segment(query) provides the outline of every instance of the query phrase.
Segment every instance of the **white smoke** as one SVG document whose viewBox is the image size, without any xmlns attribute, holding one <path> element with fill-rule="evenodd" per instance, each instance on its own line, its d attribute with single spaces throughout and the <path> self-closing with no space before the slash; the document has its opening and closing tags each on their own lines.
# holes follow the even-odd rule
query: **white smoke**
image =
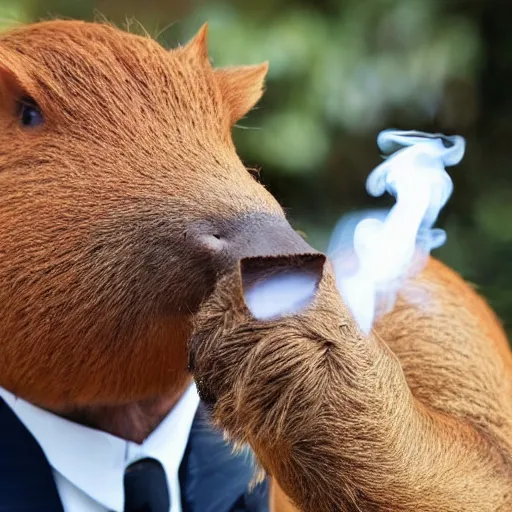
<svg viewBox="0 0 512 512">
<path fill-rule="evenodd" d="M 369 194 L 376 197 L 388 192 L 396 199 L 396 203 L 389 211 L 377 210 L 348 215 L 341 219 L 333 233 L 328 251 L 328 255 L 333 265 L 340 294 L 365 333 L 369 332 L 377 315 L 392 308 L 404 279 L 420 271 L 425 264 L 431 250 L 440 246 L 446 241 L 446 233 L 442 230 L 433 228 L 434 223 L 453 191 L 453 184 L 445 168 L 459 163 L 465 152 L 465 140 L 459 136 L 434 135 L 420 132 L 388 130 L 379 133 L 377 144 L 387 158 L 368 177 L 366 187 Z M 313 277 L 296 275 L 276 276 L 253 287 L 246 294 L 247 305 L 256 318 L 265 319 L 298 312 L 309 304 L 314 295 L 315 283 Z"/>
<path fill-rule="evenodd" d="M 316 286 L 316 279 L 310 274 L 289 273 L 289 274 L 275 275 L 258 283 L 244 293 L 244 298 L 247 306 L 255 318 L 262 320 L 268 320 L 300 311 L 308 305 L 314 297 Z"/>
<path fill-rule="evenodd" d="M 338 287 L 345 302 L 366 334 L 370 331 L 377 314 L 391 310 L 403 281 L 423 268 L 432 249 L 438 248 L 446 241 L 444 230 L 432 228 L 453 190 L 453 182 L 444 167 L 458 164 L 465 152 L 465 140 L 459 136 L 432 135 L 423 133 L 387 130 L 380 133 L 377 140 L 378 146 L 387 157 L 368 177 L 366 187 L 369 194 L 376 197 L 388 192 L 396 199 L 396 204 L 387 212 L 366 212 L 341 219 L 333 234 L 328 253 L 333 264 Z M 349 256 L 355 260 L 357 267 L 355 271 L 347 269 L 345 260 Z M 353 234 L 350 241 L 347 235 L 351 230 Z"/>
</svg>

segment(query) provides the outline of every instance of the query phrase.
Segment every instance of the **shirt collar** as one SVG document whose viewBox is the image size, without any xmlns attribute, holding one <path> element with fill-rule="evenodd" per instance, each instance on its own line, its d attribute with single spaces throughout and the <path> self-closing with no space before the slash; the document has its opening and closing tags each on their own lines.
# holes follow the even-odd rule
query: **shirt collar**
<svg viewBox="0 0 512 512">
<path fill-rule="evenodd" d="M 168 415 L 141 445 L 117 437 L 107 433 L 72 422 L 33 405 L 0 388 L 0 395 L 31 433 L 42 448 L 51 467 L 89 496 L 110 510 L 122 510 L 124 506 L 124 489 L 123 484 L 125 467 L 142 457 L 152 457 L 160 461 L 166 471 L 170 493 L 172 479 L 176 477 L 187 444 L 190 431 L 199 402 L 199 398 L 194 384 L 192 384 Z"/>
</svg>

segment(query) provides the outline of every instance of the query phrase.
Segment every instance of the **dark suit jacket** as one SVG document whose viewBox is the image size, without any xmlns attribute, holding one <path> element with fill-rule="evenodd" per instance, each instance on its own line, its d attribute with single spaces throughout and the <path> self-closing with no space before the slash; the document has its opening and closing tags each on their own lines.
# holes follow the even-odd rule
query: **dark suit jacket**
<svg viewBox="0 0 512 512">
<path fill-rule="evenodd" d="M 253 474 L 253 467 L 245 454 L 234 456 L 220 434 L 209 427 L 206 421 L 206 410 L 200 405 L 193 424 L 179 473 L 183 512 L 268 512 L 268 482 L 258 485 L 252 492 L 248 492 L 248 486 Z M 0 398 L 0 512 L 64 512 L 52 474 L 52 470 L 44 454 L 37 442 L 4 401 Z"/>
</svg>

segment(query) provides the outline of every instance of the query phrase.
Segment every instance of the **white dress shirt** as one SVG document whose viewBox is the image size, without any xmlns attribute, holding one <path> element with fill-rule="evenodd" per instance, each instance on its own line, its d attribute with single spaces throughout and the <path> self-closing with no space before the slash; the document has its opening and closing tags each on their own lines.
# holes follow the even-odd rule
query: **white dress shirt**
<svg viewBox="0 0 512 512">
<path fill-rule="evenodd" d="M 141 458 L 150 457 L 158 460 L 166 470 L 171 506 L 170 512 L 181 512 L 180 487 L 178 477 L 178 472 L 188 440 L 191 427 L 200 400 L 193 383 L 164 420 L 141 445 L 117 437 L 67 420 L 33 405 L 0 388 L 0 395 L 38 442 L 52 468 L 57 487 L 65 512 L 123 512 L 124 504 L 124 473 L 127 466 Z"/>
</svg>

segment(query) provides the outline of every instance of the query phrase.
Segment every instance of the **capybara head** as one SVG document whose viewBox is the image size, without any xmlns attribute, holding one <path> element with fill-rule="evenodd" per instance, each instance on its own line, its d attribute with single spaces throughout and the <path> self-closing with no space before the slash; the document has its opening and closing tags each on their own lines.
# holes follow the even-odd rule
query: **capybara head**
<svg viewBox="0 0 512 512">
<path fill-rule="evenodd" d="M 246 170 L 236 153 L 231 137 L 232 126 L 252 108 L 261 96 L 267 65 L 213 69 L 207 54 L 205 25 L 188 45 L 169 51 L 148 37 L 135 36 L 105 24 L 68 21 L 51 21 L 21 27 L 0 36 L 0 385 L 42 406 L 115 404 L 163 395 L 188 380 L 186 347 L 192 315 L 220 277 L 242 257 L 303 252 L 312 250 L 290 227 L 279 204 Z"/>
</svg>

